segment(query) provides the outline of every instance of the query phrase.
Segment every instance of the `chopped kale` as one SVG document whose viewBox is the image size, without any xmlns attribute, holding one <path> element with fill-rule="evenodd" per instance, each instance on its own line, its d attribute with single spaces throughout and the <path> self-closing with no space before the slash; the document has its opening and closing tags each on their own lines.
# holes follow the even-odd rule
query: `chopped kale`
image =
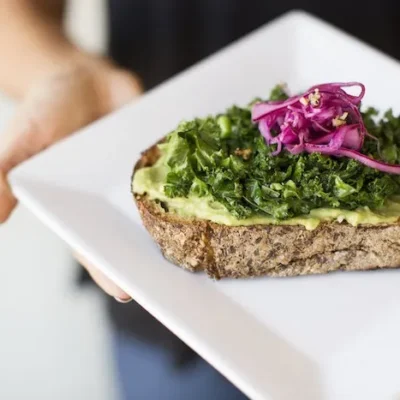
<svg viewBox="0 0 400 400">
<path fill-rule="evenodd" d="M 293 155 L 285 151 L 276 156 L 271 155 L 274 147 L 267 146 L 256 125 L 252 123 L 250 108 L 241 108 L 234 105 L 223 114 L 212 117 L 181 123 L 177 129 L 168 135 L 166 143 L 161 145 L 169 171 L 164 189 L 167 197 L 208 196 L 223 204 L 233 216 L 241 219 L 256 215 L 265 215 L 280 219 L 285 219 L 308 213 L 313 209 L 322 207 L 337 208 L 352 210 L 362 206 L 367 206 L 373 209 L 383 205 L 386 199 L 395 194 L 400 194 L 400 178 L 365 166 L 352 159 L 325 156 L 318 153 Z M 400 163 L 400 117 L 394 116 L 391 110 L 387 111 L 381 120 L 377 119 L 377 111 L 371 108 L 362 113 L 368 132 L 377 138 L 366 137 L 363 149 L 364 153 L 391 163 Z M 281 85 L 272 90 L 271 97 L 274 100 L 284 99 L 286 95 Z"/>
</svg>

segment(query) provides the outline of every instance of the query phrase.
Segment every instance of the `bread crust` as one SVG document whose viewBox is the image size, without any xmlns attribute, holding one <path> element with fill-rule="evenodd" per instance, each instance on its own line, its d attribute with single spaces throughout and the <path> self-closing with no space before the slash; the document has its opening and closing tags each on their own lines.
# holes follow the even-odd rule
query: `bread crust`
<svg viewBox="0 0 400 400">
<path fill-rule="evenodd" d="M 204 270 L 211 278 L 218 279 L 227 277 L 238 278 L 261 276 L 265 275 L 281 277 L 314 274 L 321 274 L 339 270 L 367 270 L 381 268 L 398 268 L 400 264 L 400 224 L 361 225 L 354 227 L 346 223 L 323 223 L 315 229 L 310 231 L 299 225 L 292 226 L 284 225 L 225 226 L 210 221 L 184 218 L 170 212 L 161 204 L 151 200 L 144 195 L 133 194 L 135 201 L 145 227 L 158 245 L 165 258 L 177 265 L 190 271 Z M 134 170 L 147 166 L 153 165 L 160 155 L 156 145 L 143 153 Z"/>
</svg>

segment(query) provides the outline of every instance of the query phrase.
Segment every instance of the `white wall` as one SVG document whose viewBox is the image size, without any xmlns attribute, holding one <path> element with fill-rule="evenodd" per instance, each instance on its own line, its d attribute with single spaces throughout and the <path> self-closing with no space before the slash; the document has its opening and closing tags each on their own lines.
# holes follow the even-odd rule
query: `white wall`
<svg viewBox="0 0 400 400">
<path fill-rule="evenodd" d="M 83 48 L 91 52 L 100 53 L 104 53 L 106 48 L 108 31 L 106 9 L 106 0 L 68 0 L 67 5 L 65 27 L 67 33 L 72 40 Z"/>
<path fill-rule="evenodd" d="M 80 290 L 74 285 L 75 269 L 69 251 L 59 239 L 26 210 L 20 206 L 9 222 L 0 227 L 0 400 L 112 400 L 117 398 L 108 329 L 101 298 L 96 291 L 90 289 Z M 92 51 L 103 51 L 105 43 L 104 14 L 103 0 L 73 0 L 69 10 L 67 26 L 72 37 Z M 0 135 L 14 110 L 14 105 L 0 94 Z"/>
</svg>

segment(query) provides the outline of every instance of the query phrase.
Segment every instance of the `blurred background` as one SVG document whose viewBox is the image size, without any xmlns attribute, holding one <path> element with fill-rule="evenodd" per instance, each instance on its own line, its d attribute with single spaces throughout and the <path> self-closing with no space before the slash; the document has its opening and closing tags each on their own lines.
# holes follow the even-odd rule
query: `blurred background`
<svg viewBox="0 0 400 400">
<path fill-rule="evenodd" d="M 36 399 L 46 400 L 81 399 L 112 400 L 117 399 L 117 392 L 108 321 L 103 303 L 104 298 L 92 285 L 82 290 L 75 285 L 77 271 L 72 262 L 70 252 L 62 242 L 30 213 L 19 206 L 13 217 L 0 229 L 0 399 L 9 400 Z M 100 53 L 105 52 L 106 34 L 105 2 L 101 0 L 73 0 L 69 2 L 65 24 L 70 37 L 86 49 Z M 15 104 L 0 92 L 0 134 L 15 109 Z"/>
</svg>

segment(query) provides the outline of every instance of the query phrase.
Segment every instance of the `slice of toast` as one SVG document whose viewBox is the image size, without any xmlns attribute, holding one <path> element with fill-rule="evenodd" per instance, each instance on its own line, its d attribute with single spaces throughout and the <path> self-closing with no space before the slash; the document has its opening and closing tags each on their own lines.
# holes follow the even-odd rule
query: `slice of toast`
<svg viewBox="0 0 400 400">
<path fill-rule="evenodd" d="M 239 278 L 267 275 L 272 276 L 290 276 L 325 273 L 337 270 L 365 270 L 381 268 L 400 268 L 400 224 L 361 225 L 356 227 L 346 223 L 323 223 L 315 230 L 307 230 L 302 226 L 275 225 L 227 226 L 218 224 L 205 220 L 183 218 L 168 210 L 167 205 L 151 200 L 146 195 L 133 194 L 145 227 L 158 245 L 166 259 L 179 266 L 191 271 L 205 270 L 213 279 L 228 277 Z M 159 157 L 158 147 L 155 145 L 143 153 L 134 170 L 153 165 Z"/>
</svg>

